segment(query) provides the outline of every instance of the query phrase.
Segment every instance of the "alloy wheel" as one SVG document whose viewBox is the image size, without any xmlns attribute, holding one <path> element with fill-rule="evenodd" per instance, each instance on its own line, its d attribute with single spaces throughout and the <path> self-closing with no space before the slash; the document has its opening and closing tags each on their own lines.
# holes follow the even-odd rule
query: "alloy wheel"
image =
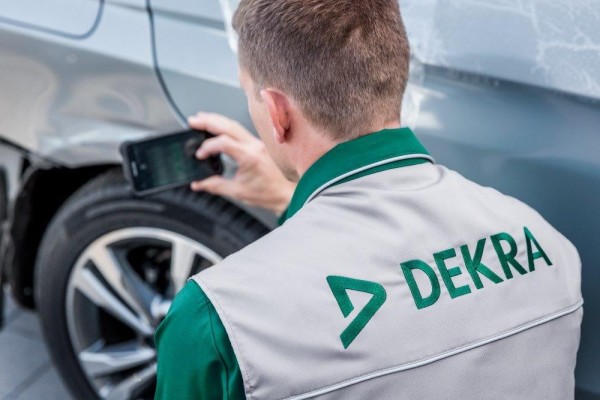
<svg viewBox="0 0 600 400">
<path fill-rule="evenodd" d="M 113 400 L 139 398 L 153 398 L 156 378 L 156 352 L 153 336 L 156 329 L 165 316 L 175 295 L 185 284 L 189 277 L 221 261 L 222 257 L 207 247 L 180 234 L 157 228 L 127 228 L 103 235 L 87 246 L 76 261 L 69 278 L 65 305 L 69 335 L 72 348 L 89 382 L 100 398 Z"/>
</svg>

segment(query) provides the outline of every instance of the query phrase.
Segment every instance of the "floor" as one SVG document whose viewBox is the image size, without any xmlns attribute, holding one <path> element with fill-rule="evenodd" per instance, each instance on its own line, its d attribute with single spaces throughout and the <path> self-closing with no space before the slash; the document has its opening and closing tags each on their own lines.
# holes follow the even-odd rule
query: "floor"
<svg viewBox="0 0 600 400">
<path fill-rule="evenodd" d="M 13 400 L 17 399 L 28 400 L 67 400 L 71 399 L 60 379 L 49 358 L 41 333 L 36 314 L 21 309 L 16 306 L 8 293 L 6 297 L 7 303 L 5 307 L 5 325 L 0 334 L 0 400 Z"/>
</svg>

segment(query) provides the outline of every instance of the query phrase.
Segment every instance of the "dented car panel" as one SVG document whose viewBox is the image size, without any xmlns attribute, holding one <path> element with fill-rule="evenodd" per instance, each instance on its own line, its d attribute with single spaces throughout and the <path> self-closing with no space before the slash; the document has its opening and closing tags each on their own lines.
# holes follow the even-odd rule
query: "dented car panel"
<svg viewBox="0 0 600 400">
<path fill-rule="evenodd" d="M 149 22 L 144 1 L 137 8 L 109 3 L 103 5 L 98 23 L 93 31 L 82 37 L 70 37 L 58 32 L 48 32 L 11 22 L 20 15 L 23 19 L 30 14 L 26 4 L 11 11 L 11 21 L 0 20 L 0 91 L 4 94 L 0 99 L 0 134 L 15 144 L 64 166 L 75 167 L 84 164 L 119 163 L 118 143 L 128 138 L 138 138 L 152 132 L 162 132 L 180 128 L 182 123 L 173 111 L 155 72 Z M 71 18 L 88 17 L 84 10 L 74 9 Z M 52 0 L 57 8 L 65 0 Z M 5 12 L 0 9 L 0 16 Z"/>
</svg>

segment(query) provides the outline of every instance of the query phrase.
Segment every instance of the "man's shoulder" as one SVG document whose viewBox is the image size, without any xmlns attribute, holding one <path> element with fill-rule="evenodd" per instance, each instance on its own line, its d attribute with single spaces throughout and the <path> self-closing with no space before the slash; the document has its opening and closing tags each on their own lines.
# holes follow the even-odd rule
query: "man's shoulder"
<svg viewBox="0 0 600 400">
<path fill-rule="evenodd" d="M 302 249 L 306 251 L 308 246 L 317 241 L 318 237 L 314 231 L 316 219 L 314 213 L 311 213 L 311 207 L 308 206 L 301 210 L 292 218 L 285 222 L 285 224 L 275 229 L 256 241 L 248 245 L 242 249 L 226 257 L 224 260 L 210 268 L 203 271 L 195 276 L 202 276 L 210 273 L 216 269 L 237 265 L 243 266 L 252 263 L 270 263 L 276 261 L 280 258 L 289 258 L 291 254 L 295 253 L 295 250 Z"/>
</svg>

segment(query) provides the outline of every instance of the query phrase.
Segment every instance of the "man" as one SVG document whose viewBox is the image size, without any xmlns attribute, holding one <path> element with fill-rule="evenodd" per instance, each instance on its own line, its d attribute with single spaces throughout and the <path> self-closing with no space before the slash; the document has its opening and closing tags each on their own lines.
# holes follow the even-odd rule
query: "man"
<svg viewBox="0 0 600 400">
<path fill-rule="evenodd" d="M 240 80 L 248 98 L 250 113 L 262 142 L 252 137 L 240 125 L 221 116 L 201 114 L 189 120 L 191 125 L 217 134 L 198 151 L 199 158 L 223 152 L 235 158 L 241 167 L 232 182 L 216 177 L 194 184 L 193 189 L 236 198 L 282 213 L 282 227 L 191 280 L 175 300 L 156 336 L 159 356 L 157 399 L 299 399 L 316 397 L 326 399 L 573 399 L 575 362 L 582 314 L 579 255 L 573 245 L 529 207 L 492 189 L 481 187 L 436 164 L 409 129 L 399 129 L 401 101 L 408 77 L 409 47 L 396 0 L 242 0 L 233 22 L 239 35 Z"/>
</svg>

